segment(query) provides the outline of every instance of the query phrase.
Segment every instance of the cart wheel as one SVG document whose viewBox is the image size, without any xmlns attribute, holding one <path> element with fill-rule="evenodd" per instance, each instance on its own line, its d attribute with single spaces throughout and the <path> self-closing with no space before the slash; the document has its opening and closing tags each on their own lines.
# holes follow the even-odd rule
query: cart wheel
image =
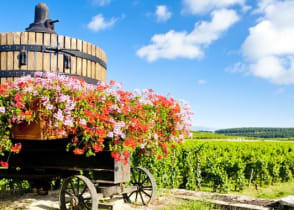
<svg viewBox="0 0 294 210">
<path fill-rule="evenodd" d="M 74 210 L 97 210 L 98 208 L 98 199 L 96 189 L 94 185 L 87 177 L 80 175 L 75 175 L 77 176 L 72 176 L 65 179 L 63 184 L 62 185 L 59 196 L 60 208 L 62 210 L 69 210 L 67 209 Z"/>
<path fill-rule="evenodd" d="M 147 205 L 153 201 L 156 196 L 156 183 L 152 174 L 146 169 L 142 167 L 136 167 L 131 169 L 131 182 L 130 180 L 131 185 L 138 187 L 137 188 L 137 189 L 129 194 L 123 194 L 123 199 L 124 197 L 125 202 L 127 202 L 139 205 Z"/>
</svg>

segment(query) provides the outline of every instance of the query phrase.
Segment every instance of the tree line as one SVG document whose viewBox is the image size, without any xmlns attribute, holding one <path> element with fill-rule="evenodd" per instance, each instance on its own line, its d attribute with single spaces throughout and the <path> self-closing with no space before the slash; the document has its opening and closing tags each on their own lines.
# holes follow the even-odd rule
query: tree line
<svg viewBox="0 0 294 210">
<path fill-rule="evenodd" d="M 294 128 L 273 128 L 253 127 L 248 127 L 246 128 L 233 128 L 216 130 L 215 133 L 227 135 L 232 136 L 244 136 L 262 138 L 293 138 L 294 136 Z"/>
</svg>

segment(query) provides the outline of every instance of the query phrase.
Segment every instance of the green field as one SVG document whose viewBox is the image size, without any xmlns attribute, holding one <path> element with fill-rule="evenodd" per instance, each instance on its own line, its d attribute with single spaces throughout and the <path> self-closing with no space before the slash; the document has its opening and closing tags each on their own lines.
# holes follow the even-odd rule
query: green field
<svg viewBox="0 0 294 210">
<path fill-rule="evenodd" d="M 252 140 L 257 140 L 255 139 L 263 140 L 260 138 L 249 137 L 239 136 L 231 136 L 223 134 L 214 133 L 212 132 L 196 131 L 192 131 L 193 137 L 193 139 L 205 139 L 209 140 L 222 139 L 229 139 L 234 140 L 232 139 Z"/>
<path fill-rule="evenodd" d="M 240 136 L 230 135 L 205 131 L 192 131 L 193 135 L 193 139 L 200 140 L 262 140 L 267 141 L 265 140 L 280 141 L 294 141 L 294 137 L 290 137 L 280 138 L 276 137 L 275 139 L 274 137 L 268 138 L 254 137 L 244 136 Z"/>
</svg>

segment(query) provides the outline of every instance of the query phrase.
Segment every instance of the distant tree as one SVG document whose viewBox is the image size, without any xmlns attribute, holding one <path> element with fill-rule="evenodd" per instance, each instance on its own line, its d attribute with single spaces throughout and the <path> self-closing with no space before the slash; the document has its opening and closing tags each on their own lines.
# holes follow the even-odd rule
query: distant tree
<svg viewBox="0 0 294 210">
<path fill-rule="evenodd" d="M 253 127 L 246 127 L 244 128 L 233 128 L 217 130 L 216 129 L 215 133 L 228 135 L 231 136 L 242 136 L 266 138 L 294 138 L 294 128 L 273 128 Z"/>
</svg>

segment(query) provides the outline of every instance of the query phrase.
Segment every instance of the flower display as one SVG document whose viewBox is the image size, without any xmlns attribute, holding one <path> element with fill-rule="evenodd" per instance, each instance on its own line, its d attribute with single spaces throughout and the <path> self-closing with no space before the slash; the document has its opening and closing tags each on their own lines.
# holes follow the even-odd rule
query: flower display
<svg viewBox="0 0 294 210">
<path fill-rule="evenodd" d="M 19 153 L 21 149 L 21 144 L 12 144 L 10 134 L 12 127 L 23 123 L 44 122 L 44 131 L 49 135 L 68 135 L 70 139 L 67 149 L 78 155 L 90 156 L 105 150 L 111 151 L 111 156 L 117 161 L 123 160 L 126 164 L 131 152 L 137 149 L 142 150 L 142 154 L 154 154 L 160 159 L 168 155 L 174 144 L 180 143 L 184 140 L 184 136 L 190 135 L 191 117 L 191 107 L 184 101 L 178 101 L 172 98 L 156 94 L 152 89 L 132 92 L 122 90 L 122 84 L 111 80 L 109 86 L 101 81 L 96 85 L 87 84 L 82 79 L 46 72 L 36 72 L 34 77 L 28 76 L 22 77 L 15 81 L 0 85 L 0 154 L 4 154 L 5 151 Z M 1 162 L 1 167 L 6 167 L 5 163 Z"/>
</svg>

